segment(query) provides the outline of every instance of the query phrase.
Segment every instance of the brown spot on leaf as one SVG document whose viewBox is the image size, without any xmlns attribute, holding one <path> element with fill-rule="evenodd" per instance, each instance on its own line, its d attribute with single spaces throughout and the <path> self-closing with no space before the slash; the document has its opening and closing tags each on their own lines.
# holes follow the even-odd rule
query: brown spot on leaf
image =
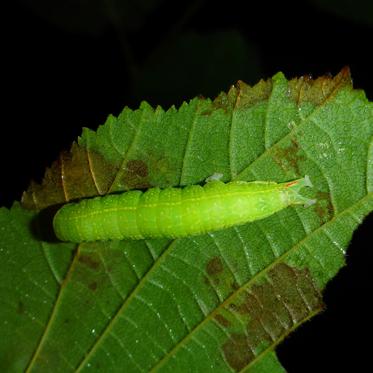
<svg viewBox="0 0 373 373">
<path fill-rule="evenodd" d="M 206 107 L 203 105 L 204 108 L 203 111 L 200 111 L 200 115 L 206 116 L 210 116 L 210 115 L 215 113 L 216 111 L 221 109 L 222 110 L 226 113 L 232 110 L 233 108 L 232 104 L 229 101 L 228 97 L 229 93 L 222 92 Z M 235 97 L 236 93 L 235 91 L 233 95 L 234 95 Z M 232 88 L 231 88 L 230 92 L 232 93 Z M 233 88 L 234 92 L 235 90 L 235 88 Z M 205 101 L 203 100 L 201 99 L 201 101 Z"/>
<path fill-rule="evenodd" d="M 305 102 L 310 102 L 316 105 L 320 105 L 323 103 L 336 92 L 345 86 L 352 86 L 352 82 L 349 68 L 345 67 L 334 77 L 329 74 L 313 79 L 311 76 L 307 75 L 289 81 L 289 94 L 299 106 Z"/>
<path fill-rule="evenodd" d="M 294 325 L 303 321 L 312 313 L 322 310 L 322 301 L 320 292 L 316 287 L 307 269 L 301 269 L 294 268 L 284 263 L 279 263 L 269 271 L 260 284 L 255 284 L 248 288 L 244 289 L 237 294 L 235 301 L 230 303 L 226 310 L 227 314 L 234 313 L 235 317 L 230 318 L 232 324 L 231 329 L 235 331 L 222 347 L 226 360 L 233 369 L 239 371 L 255 357 L 252 352 L 278 342 L 282 338 L 287 335 Z M 247 329 L 244 334 L 237 334 L 237 329 L 241 328 L 242 321 Z M 240 350 L 240 354 L 233 352 Z"/>
<path fill-rule="evenodd" d="M 228 94 L 223 92 L 218 95 L 214 100 L 211 105 L 211 111 L 209 111 L 209 114 L 211 114 L 218 110 L 222 110 L 226 113 L 227 113 L 231 112 L 234 108 L 234 103 L 237 98 L 238 90 L 233 87 L 229 90 Z"/>
<path fill-rule="evenodd" d="M 209 276 L 215 276 L 223 272 L 223 265 L 222 261 L 220 257 L 213 257 L 213 258 L 209 260 L 206 266 L 206 271 Z"/>
<path fill-rule="evenodd" d="M 22 197 L 22 207 L 29 209 L 35 209 L 39 210 L 50 206 L 67 202 L 76 199 L 104 194 L 107 192 L 117 172 L 117 167 L 109 162 L 101 155 L 93 151 L 73 143 L 71 150 L 62 152 L 59 157 L 46 172 L 41 184 L 32 182 L 27 190 Z"/>
<path fill-rule="evenodd" d="M 269 97 L 272 91 L 273 84 L 272 83 L 272 78 L 267 80 L 261 80 L 255 85 L 251 87 L 251 86 L 239 80 L 236 85 L 236 87 L 239 91 L 237 101 L 235 104 L 235 108 L 240 108 L 244 107 L 245 108 L 253 106 L 258 103 L 268 100 Z"/>
<path fill-rule="evenodd" d="M 78 261 L 93 270 L 98 270 L 98 269 L 100 266 L 100 262 L 97 261 L 92 258 L 91 256 L 87 255 L 81 255 L 78 257 Z"/>
<path fill-rule="evenodd" d="M 298 277 L 306 277 L 306 270 L 302 271 L 292 268 L 284 263 L 280 263 L 270 271 L 268 275 L 273 288 L 273 292 L 277 295 L 279 301 L 276 308 L 278 309 L 284 305 L 288 309 L 286 315 L 290 316 L 291 320 L 289 320 L 292 325 L 305 318 L 309 312 L 308 306 L 302 295 L 302 289 L 298 288 Z M 313 292 L 307 295 L 312 299 L 317 292 Z M 288 317 L 284 315 L 283 320 L 287 321 Z"/>
<path fill-rule="evenodd" d="M 255 86 L 251 86 L 240 80 L 238 80 L 236 84 L 231 86 L 228 93 L 222 92 L 214 99 L 209 108 L 204 110 L 200 115 L 211 115 L 217 110 L 221 109 L 228 114 L 234 110 L 251 107 L 260 102 L 267 100 L 271 93 L 272 87 L 272 79 L 265 80 L 260 80 Z"/>
<path fill-rule="evenodd" d="M 214 318 L 221 326 L 225 327 L 229 327 L 231 324 L 229 320 L 220 314 L 216 314 L 214 317 Z"/>
<path fill-rule="evenodd" d="M 290 143 L 287 147 L 281 148 L 275 148 L 274 153 L 274 160 L 281 168 L 287 172 L 290 171 L 294 171 L 297 175 L 301 174 L 299 162 L 306 160 L 306 156 L 300 153 L 301 149 L 296 139 L 291 137 Z"/>
<path fill-rule="evenodd" d="M 126 164 L 125 169 L 123 175 L 123 182 L 128 188 L 133 189 L 143 189 L 149 187 L 149 182 L 147 178 L 148 174 L 148 166 L 144 161 L 140 160 L 129 160 Z"/>
<path fill-rule="evenodd" d="M 231 367 L 233 369 L 238 372 L 242 370 L 249 362 L 253 360 L 254 354 L 250 348 L 250 344 L 247 336 L 237 333 L 233 333 L 228 341 L 225 342 L 223 346 L 223 351 L 225 358 L 227 362 Z"/>
<path fill-rule="evenodd" d="M 205 275 L 203 276 L 203 280 L 206 285 L 208 285 L 210 291 L 213 296 L 216 297 L 217 293 L 223 296 L 233 293 L 238 286 L 239 286 L 236 282 L 233 272 L 229 268 L 219 256 L 214 256 L 209 259 L 205 265 Z"/>
<path fill-rule="evenodd" d="M 127 167 L 128 171 L 139 177 L 144 177 L 148 176 L 148 171 L 147 166 L 144 161 L 138 160 L 131 160 L 127 162 Z"/>
<path fill-rule="evenodd" d="M 317 202 L 314 207 L 314 210 L 321 220 L 323 222 L 330 220 L 333 216 L 334 215 L 334 211 L 330 196 L 330 194 L 326 192 L 322 192 L 320 191 L 316 194 L 316 198 Z"/>
</svg>

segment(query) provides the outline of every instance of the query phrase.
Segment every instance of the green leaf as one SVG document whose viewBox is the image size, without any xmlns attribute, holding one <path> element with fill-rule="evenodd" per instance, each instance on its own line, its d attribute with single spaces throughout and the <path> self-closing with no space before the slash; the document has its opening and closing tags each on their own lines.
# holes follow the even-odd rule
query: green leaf
<svg viewBox="0 0 373 373">
<path fill-rule="evenodd" d="M 281 73 L 252 87 L 241 82 L 214 100 L 196 98 L 176 109 L 154 109 L 144 102 L 136 111 L 125 108 L 118 118 L 112 116 L 95 132 L 85 129 L 69 153 L 63 153 L 47 172 L 41 186 L 33 183 L 23 197 L 22 206 L 16 202 L 11 210 L 0 209 L 0 326 L 0 367 L 2 371 L 97 371 L 224 372 L 285 372 L 275 355 L 275 347 L 297 327 L 323 309 L 322 290 L 345 263 L 345 253 L 353 232 L 373 207 L 373 107 L 361 92 L 352 89 L 348 70 L 343 70 L 335 78 L 323 77 L 313 80 L 303 77 L 288 81 Z M 318 199 L 312 207 L 292 207 L 261 221 L 209 234 L 184 239 L 98 242 L 75 245 L 56 242 L 51 234 L 51 220 L 56 207 L 69 200 L 137 188 L 174 186 L 201 183 L 213 173 L 223 173 L 225 182 L 232 179 L 283 181 L 309 175 L 315 187 L 306 192 L 308 197 Z"/>
</svg>

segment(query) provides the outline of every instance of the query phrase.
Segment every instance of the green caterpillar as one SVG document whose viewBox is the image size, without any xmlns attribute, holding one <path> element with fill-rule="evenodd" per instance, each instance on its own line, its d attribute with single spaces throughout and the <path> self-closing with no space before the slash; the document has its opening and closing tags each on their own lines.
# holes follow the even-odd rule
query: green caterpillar
<svg viewBox="0 0 373 373">
<path fill-rule="evenodd" d="M 257 181 L 253 182 L 235 181 L 224 183 L 213 178 L 203 186 L 193 185 L 182 188 L 150 189 L 144 192 L 135 190 L 123 193 L 83 200 L 79 202 L 67 204 L 57 211 L 53 223 L 56 236 L 61 240 L 75 242 L 103 240 L 139 239 L 163 237 L 175 238 L 201 234 L 249 222 L 267 217 L 290 205 L 301 204 L 309 205 L 315 202 L 300 195 L 299 190 L 305 186 L 312 186 L 308 176 L 294 181 L 283 183 Z"/>
</svg>

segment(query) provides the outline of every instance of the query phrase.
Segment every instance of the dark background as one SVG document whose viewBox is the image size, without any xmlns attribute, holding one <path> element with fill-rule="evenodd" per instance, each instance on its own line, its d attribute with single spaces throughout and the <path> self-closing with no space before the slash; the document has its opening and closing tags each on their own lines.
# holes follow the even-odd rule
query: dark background
<svg viewBox="0 0 373 373">
<path fill-rule="evenodd" d="M 215 1 L 190 1 L 186 3 L 168 0 L 144 0 L 140 1 L 98 0 L 24 0 L 11 2 L 1 11 L 2 109 L 0 159 L 1 174 L 0 193 L 0 206 L 11 206 L 12 202 L 19 199 L 31 180 L 41 181 L 46 167 L 80 135 L 83 126 L 94 129 L 105 121 L 108 114 L 118 115 L 125 105 L 136 109 L 143 98 L 153 105 L 161 104 L 164 108 L 199 95 L 213 97 L 240 79 L 250 84 L 281 71 L 289 78 L 311 73 L 314 77 L 328 73 L 336 74 L 345 65 L 350 66 L 355 87 L 364 89 L 369 99 L 373 99 L 372 59 L 373 1 L 316 1 L 263 3 L 252 6 L 252 2 L 230 1 L 220 5 Z M 372 215 L 355 233 L 347 258 L 348 264 L 328 286 L 325 296 L 328 311 L 300 328 L 278 348 L 280 360 L 289 372 L 348 371 L 347 367 L 354 364 L 354 371 L 361 371 L 370 365 L 370 343 L 363 340 L 372 335 L 372 307 L 369 303 L 373 288 L 369 270 L 372 262 Z"/>
</svg>

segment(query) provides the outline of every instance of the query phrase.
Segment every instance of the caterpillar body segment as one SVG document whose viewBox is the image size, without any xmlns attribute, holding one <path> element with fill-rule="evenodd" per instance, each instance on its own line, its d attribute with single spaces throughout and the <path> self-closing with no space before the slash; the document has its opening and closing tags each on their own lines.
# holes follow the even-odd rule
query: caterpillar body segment
<svg viewBox="0 0 373 373">
<path fill-rule="evenodd" d="M 164 237 L 171 238 L 183 237 L 200 234 L 242 224 L 267 217 L 291 205 L 300 204 L 308 205 L 315 202 L 300 195 L 299 190 L 305 186 L 311 186 L 308 176 L 301 179 L 284 183 L 257 181 L 253 182 L 235 181 L 226 183 L 216 180 L 210 181 L 203 186 L 193 185 L 182 188 L 151 188 L 144 192 L 135 190 L 120 194 L 110 195 L 83 200 L 79 202 L 66 204 L 55 215 L 53 224 L 56 235 L 60 240 L 76 242 L 103 240 L 139 239 Z"/>
</svg>

